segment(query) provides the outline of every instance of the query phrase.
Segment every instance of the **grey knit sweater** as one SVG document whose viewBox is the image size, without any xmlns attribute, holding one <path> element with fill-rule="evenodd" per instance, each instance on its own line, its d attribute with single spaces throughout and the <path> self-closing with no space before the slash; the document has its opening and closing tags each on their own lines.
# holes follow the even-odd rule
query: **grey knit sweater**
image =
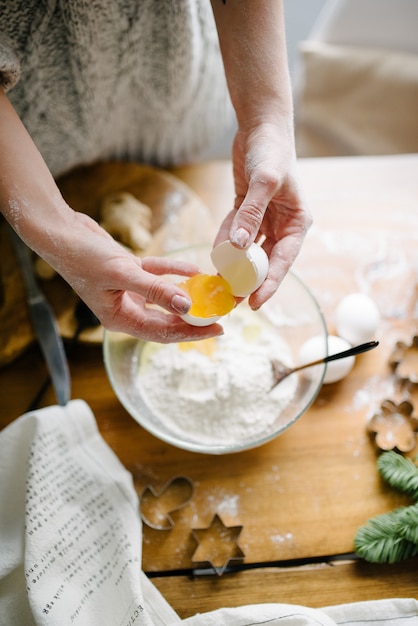
<svg viewBox="0 0 418 626">
<path fill-rule="evenodd" d="M 58 175 L 76 165 L 112 158 L 125 158 L 165 166 L 190 160 L 220 131 L 230 115 L 230 107 L 214 21 L 209 0 L 0 0 L 0 81 L 54 175 Z"/>
</svg>

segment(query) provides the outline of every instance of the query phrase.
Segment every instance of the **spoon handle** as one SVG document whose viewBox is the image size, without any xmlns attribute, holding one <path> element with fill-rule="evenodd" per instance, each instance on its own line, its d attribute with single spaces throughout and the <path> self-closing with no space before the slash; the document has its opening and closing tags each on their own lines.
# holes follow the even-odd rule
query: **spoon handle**
<svg viewBox="0 0 418 626">
<path fill-rule="evenodd" d="M 356 355 L 370 350 L 376 347 L 380 343 L 377 341 L 370 341 L 351 348 L 339 353 L 325 357 L 322 361 L 326 363 L 335 360 L 347 357 Z"/>
<path fill-rule="evenodd" d="M 317 359 L 313 361 L 300 365 L 296 367 L 291 370 L 292 373 L 306 368 L 336 360 L 359 354 L 375 348 L 380 343 L 377 341 L 371 341 L 359 345 L 338 353 Z"/>
</svg>

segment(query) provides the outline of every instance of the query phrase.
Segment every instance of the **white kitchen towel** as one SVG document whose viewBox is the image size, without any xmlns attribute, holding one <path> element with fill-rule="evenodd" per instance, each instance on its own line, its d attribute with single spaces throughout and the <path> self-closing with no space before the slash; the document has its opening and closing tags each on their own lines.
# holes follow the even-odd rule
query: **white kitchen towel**
<svg viewBox="0 0 418 626">
<path fill-rule="evenodd" d="M 142 590 L 145 576 L 141 571 L 142 532 L 138 508 L 138 500 L 131 477 L 99 434 L 93 414 L 84 401 L 74 400 L 65 407 L 54 406 L 24 415 L 0 433 L 0 626 L 58 625 L 89 626 L 150 626 L 155 623 L 150 616 Z M 155 588 L 147 595 L 167 622 L 180 621 Z"/>
<path fill-rule="evenodd" d="M 389 599 L 385 600 L 354 603 L 319 609 L 314 609 L 297 605 L 277 604 L 259 604 L 227 609 L 221 609 L 204 614 L 194 616 L 181 622 L 185 626 L 328 626 L 418 626 L 418 602 L 413 599 Z"/>
<path fill-rule="evenodd" d="M 26 414 L 0 432 L 0 626 L 174 626 L 179 623 L 191 626 L 245 626 L 268 623 L 272 626 L 333 626 L 340 624 L 391 626 L 418 626 L 418 602 L 413 599 L 385 600 L 318 609 L 282 604 L 262 604 L 215 611 L 181 620 L 141 570 L 142 531 L 137 497 L 131 477 L 100 435 L 93 414 L 84 401 L 74 400 L 65 407 L 53 406 Z"/>
</svg>

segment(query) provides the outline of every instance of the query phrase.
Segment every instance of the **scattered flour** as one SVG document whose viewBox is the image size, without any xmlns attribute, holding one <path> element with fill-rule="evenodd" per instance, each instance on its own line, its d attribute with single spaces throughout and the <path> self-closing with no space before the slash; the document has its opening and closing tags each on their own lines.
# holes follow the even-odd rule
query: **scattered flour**
<svg viewBox="0 0 418 626">
<path fill-rule="evenodd" d="M 240 306 L 223 323 L 225 334 L 221 337 L 198 342 L 166 345 L 147 343 L 139 357 L 139 371 L 136 375 L 136 383 L 148 406 L 173 430 L 197 441 L 225 444 L 247 440 L 254 435 L 261 436 L 277 421 L 281 413 L 293 398 L 297 384 L 295 377 L 289 377 L 271 391 L 272 379 L 271 359 L 278 359 L 288 366 L 293 364 L 290 349 L 273 325 L 245 306 Z"/>
<path fill-rule="evenodd" d="M 287 533 L 284 535 L 277 534 L 272 536 L 271 537 L 271 541 L 274 543 L 283 543 L 286 541 L 290 541 L 293 539 L 293 535 L 291 533 Z"/>
<path fill-rule="evenodd" d="M 231 495 L 229 496 L 225 496 L 218 505 L 217 509 L 217 513 L 222 515 L 225 514 L 231 516 L 237 516 L 239 512 L 239 495 Z"/>
</svg>

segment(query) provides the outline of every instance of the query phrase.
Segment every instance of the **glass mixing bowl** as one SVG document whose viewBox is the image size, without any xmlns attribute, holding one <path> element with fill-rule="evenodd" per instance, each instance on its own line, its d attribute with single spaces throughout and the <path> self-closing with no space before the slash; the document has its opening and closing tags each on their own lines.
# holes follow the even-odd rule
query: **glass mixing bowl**
<svg viewBox="0 0 418 626">
<path fill-rule="evenodd" d="M 184 430 L 171 420 L 171 409 L 162 412 L 150 401 L 141 384 L 150 359 L 157 351 L 163 358 L 166 352 L 183 348 L 181 358 L 186 360 L 192 352 L 187 344 L 178 344 L 163 345 L 142 341 L 121 333 L 105 331 L 103 346 L 105 367 L 111 384 L 120 402 L 132 417 L 143 427 L 159 439 L 179 448 L 206 454 L 223 454 L 241 451 L 259 446 L 273 439 L 282 433 L 307 411 L 315 399 L 322 385 L 326 368 L 326 364 L 293 374 L 279 385 L 287 385 L 289 396 L 284 407 L 281 399 L 273 409 L 273 416 L 264 423 L 262 417 L 251 432 L 246 431 L 229 437 L 214 435 L 202 437 L 201 429 L 196 427 L 195 433 L 189 420 Z M 246 302 L 240 303 L 225 321 L 226 331 L 224 337 L 228 334 L 228 329 L 248 318 L 251 327 L 268 328 L 268 332 L 277 333 L 279 340 L 283 341 L 291 360 L 290 365 L 297 364 L 299 350 L 304 342 L 314 336 L 322 336 L 324 344 L 324 354 L 327 354 L 327 330 L 324 318 L 314 297 L 304 283 L 290 271 L 275 295 L 256 312 L 251 311 Z M 210 262 L 210 247 L 198 246 L 177 251 L 171 255 L 197 264 L 202 271 L 216 273 Z M 219 421 L 219 416 L 209 414 L 214 410 L 209 400 L 204 406 L 209 423 L 212 418 Z M 181 411 L 180 398 L 175 390 L 170 405 Z M 254 333 L 248 345 L 249 354 L 257 347 L 251 342 L 258 341 Z M 154 385 L 158 395 L 165 392 L 158 380 Z M 257 397 L 250 395 L 249 403 L 254 402 L 254 411 L 258 411 Z M 235 417 L 231 412 L 227 418 L 226 429 Z M 182 397 L 181 401 L 187 409 L 187 398 Z M 222 360 L 215 366 L 223 368 Z M 201 349 L 200 342 L 196 342 L 197 350 Z M 228 398 L 223 397 L 223 401 L 228 402 Z M 193 386 L 192 379 L 189 386 Z"/>
</svg>

